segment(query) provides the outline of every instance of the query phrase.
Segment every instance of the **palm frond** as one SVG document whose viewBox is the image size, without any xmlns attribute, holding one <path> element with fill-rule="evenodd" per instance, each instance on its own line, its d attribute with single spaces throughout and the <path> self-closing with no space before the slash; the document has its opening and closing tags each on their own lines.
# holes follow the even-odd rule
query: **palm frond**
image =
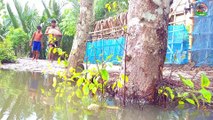
<svg viewBox="0 0 213 120">
<path fill-rule="evenodd" d="M 13 0 L 14 4 L 18 14 L 20 20 L 22 25 L 23 30 L 27 33 L 28 32 L 25 22 L 25 18 L 23 16 L 22 12 L 22 8 L 18 1 L 17 0 Z"/>
<path fill-rule="evenodd" d="M 7 11 L 9 15 L 14 28 L 18 28 L 19 27 L 18 20 L 17 20 L 15 15 L 13 13 L 9 4 L 7 2 Z"/>
<path fill-rule="evenodd" d="M 30 35 L 34 32 L 32 31 L 35 31 L 36 27 L 39 23 L 40 22 L 38 18 L 40 18 L 39 14 L 38 16 L 38 11 L 35 9 L 31 8 L 26 4 L 24 8 L 23 14 L 22 12 L 24 19 L 25 17 L 25 24 L 26 24 L 29 35 Z"/>
<path fill-rule="evenodd" d="M 45 11 L 48 17 L 51 18 L 51 15 L 49 10 L 44 1 L 42 0 L 42 3 L 45 9 Z"/>
</svg>

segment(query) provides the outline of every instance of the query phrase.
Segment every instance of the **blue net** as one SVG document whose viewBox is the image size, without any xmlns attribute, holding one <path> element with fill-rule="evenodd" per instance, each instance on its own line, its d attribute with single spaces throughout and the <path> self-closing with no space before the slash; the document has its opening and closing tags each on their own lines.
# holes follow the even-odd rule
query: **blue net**
<svg viewBox="0 0 213 120">
<path fill-rule="evenodd" d="M 122 58 L 124 54 L 125 38 L 123 37 L 121 37 L 117 39 L 102 39 L 95 41 L 91 41 L 87 42 L 86 49 L 86 53 L 84 61 L 89 63 L 94 64 L 101 62 L 112 62 L 114 64 L 120 64 L 120 60 L 118 59 L 122 59 Z"/>
<path fill-rule="evenodd" d="M 213 66 L 213 1 L 203 0 L 200 1 L 203 2 L 208 6 L 208 16 L 202 17 L 195 17 L 194 20 L 194 27 L 193 36 L 192 53 L 192 60 L 195 62 L 196 66 L 202 66 L 204 65 L 209 66 Z"/>
<path fill-rule="evenodd" d="M 188 32 L 185 27 L 184 25 L 173 25 L 175 26 L 170 25 L 169 27 L 168 25 L 168 36 L 167 51 L 165 64 L 187 64 L 188 62 L 188 57 L 189 41 L 189 37 Z"/>
<path fill-rule="evenodd" d="M 121 37 L 117 39 L 99 39 L 101 40 L 87 42 L 86 49 L 86 53 L 84 61 L 92 64 L 96 64 L 97 63 L 106 61 L 111 62 L 114 64 L 120 64 L 119 57 L 121 60 L 124 54 L 125 38 L 123 37 Z M 184 64 L 188 63 L 188 54 L 189 42 L 189 38 L 188 33 L 184 25 L 178 25 L 176 26 L 169 26 L 168 29 L 168 41 L 166 58 L 165 64 Z"/>
</svg>

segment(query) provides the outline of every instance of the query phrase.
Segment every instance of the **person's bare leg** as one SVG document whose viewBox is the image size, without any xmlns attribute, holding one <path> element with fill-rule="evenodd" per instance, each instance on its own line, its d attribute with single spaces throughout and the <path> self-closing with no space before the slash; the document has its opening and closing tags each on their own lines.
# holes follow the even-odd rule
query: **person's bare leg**
<svg viewBox="0 0 213 120">
<path fill-rule="evenodd" d="M 36 56 L 36 51 L 33 51 L 33 59 L 31 60 L 34 60 Z"/>
<path fill-rule="evenodd" d="M 51 61 L 51 54 L 52 50 L 49 50 L 53 48 L 51 47 L 53 46 L 49 45 L 48 58 L 49 61 Z"/>
<path fill-rule="evenodd" d="M 36 62 L 38 59 L 39 55 L 39 51 L 36 51 Z"/>
<path fill-rule="evenodd" d="M 51 50 L 50 57 L 50 61 L 53 62 L 53 54 Z"/>
</svg>

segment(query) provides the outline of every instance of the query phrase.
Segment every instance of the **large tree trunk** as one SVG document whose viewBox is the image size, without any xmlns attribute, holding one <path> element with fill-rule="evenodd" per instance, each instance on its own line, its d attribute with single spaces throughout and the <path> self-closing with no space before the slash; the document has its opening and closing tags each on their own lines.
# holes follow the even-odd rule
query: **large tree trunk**
<svg viewBox="0 0 213 120">
<path fill-rule="evenodd" d="M 70 68 L 74 68 L 77 69 L 79 65 L 81 65 L 83 63 L 85 54 L 86 46 L 86 42 L 89 37 L 90 25 L 92 21 L 93 11 L 93 4 L 94 0 L 80 0 L 80 11 L 79 20 L 77 26 L 77 31 L 74 39 L 73 46 L 70 53 L 68 61 L 69 62 L 68 71 Z M 69 71 L 68 74 L 69 76 Z"/>
<path fill-rule="evenodd" d="M 129 0 L 128 21 L 128 33 L 129 33 L 127 41 L 127 58 L 128 58 L 126 63 L 127 71 L 129 78 L 129 83 L 127 83 L 127 93 L 128 97 L 134 97 L 140 98 L 146 96 L 147 100 L 151 102 L 155 99 L 156 87 L 156 83 L 162 79 L 162 71 L 164 63 L 166 53 L 167 43 L 167 34 L 168 16 L 170 4 L 170 0 Z"/>
</svg>

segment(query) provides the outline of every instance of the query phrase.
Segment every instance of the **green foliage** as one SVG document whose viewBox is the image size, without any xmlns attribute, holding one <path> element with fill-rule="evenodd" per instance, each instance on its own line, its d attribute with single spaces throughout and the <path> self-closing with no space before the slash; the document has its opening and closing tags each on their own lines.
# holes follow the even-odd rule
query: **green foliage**
<svg viewBox="0 0 213 120">
<path fill-rule="evenodd" d="M 18 21 L 11 8 L 9 4 L 7 2 L 7 10 L 9 15 L 14 28 L 18 28 L 19 26 L 19 25 Z"/>
<path fill-rule="evenodd" d="M 109 17 L 110 16 L 114 16 L 120 13 L 125 12 L 128 10 L 128 0 L 96 0 L 95 3 L 94 12 L 95 10 L 95 19 L 98 20 Z"/>
<path fill-rule="evenodd" d="M 41 16 L 40 18 L 39 14 L 37 10 L 33 8 L 31 8 L 27 5 L 29 4 L 27 2 L 24 7 L 21 9 L 23 9 L 21 15 L 21 17 L 23 20 L 24 27 L 22 24 L 22 28 L 26 27 L 25 29 L 27 30 L 25 31 L 28 35 L 30 38 L 32 34 L 36 31 L 37 27 L 40 23 Z"/>
<path fill-rule="evenodd" d="M 103 80 L 108 81 L 109 79 L 109 74 L 107 70 L 105 69 L 101 69 L 100 72 L 101 76 Z"/>
<path fill-rule="evenodd" d="M 13 48 L 16 49 L 21 48 L 25 48 L 23 47 L 29 45 L 27 44 L 29 39 L 27 35 L 28 34 L 24 32 L 23 29 L 19 28 L 16 29 L 12 27 L 9 29 L 9 32 L 6 37 L 6 41 L 11 41 L 12 45 Z"/>
<path fill-rule="evenodd" d="M 183 76 L 179 75 L 180 79 L 184 85 L 193 89 L 194 87 L 194 82 L 193 84 L 192 80 L 188 79 L 185 79 Z"/>
<path fill-rule="evenodd" d="M 200 90 L 199 91 L 203 98 L 201 99 L 204 99 L 205 102 L 211 103 L 212 97 L 212 93 L 208 90 L 204 88 L 203 88 Z"/>
<path fill-rule="evenodd" d="M 201 75 L 201 80 L 200 89 L 196 89 L 194 88 L 194 84 L 192 80 L 184 78 L 183 76 L 179 75 L 180 79 L 181 80 L 183 85 L 184 85 L 185 89 L 175 88 L 173 88 L 173 89 L 167 86 L 163 86 L 158 89 L 158 93 L 159 95 L 163 95 L 167 96 L 170 100 L 174 100 L 175 97 L 178 101 L 179 105 L 183 106 L 185 103 L 186 102 L 192 105 L 196 105 L 198 109 L 199 108 L 201 103 L 204 105 L 211 103 L 212 99 L 212 95 L 211 91 L 207 90 L 210 84 L 210 79 L 209 81 L 208 77 L 204 74 Z M 178 94 L 176 96 L 174 93 L 174 92 Z"/>
<path fill-rule="evenodd" d="M 74 36 L 76 32 L 76 27 L 79 14 L 80 10 L 79 8 L 80 8 L 79 6 L 78 8 L 68 9 L 67 9 L 63 12 L 62 19 L 61 23 L 59 24 L 61 29 L 62 29 L 63 34 L 69 36 Z"/>
<path fill-rule="evenodd" d="M 2 41 L 4 42 L 0 42 L 0 63 L 16 62 L 15 61 L 15 56 L 11 43 L 6 41 Z"/>
<path fill-rule="evenodd" d="M 0 0 L 0 9 L 1 11 L 4 7 L 4 3 L 3 0 Z"/>
<path fill-rule="evenodd" d="M 210 82 L 209 78 L 205 75 L 202 75 L 201 78 L 201 86 L 202 88 L 209 87 L 210 83 Z"/>
<path fill-rule="evenodd" d="M 5 5 L 3 1 L 4 0 L 0 0 L 0 17 L 4 16 L 5 14 L 6 13 L 2 11 L 5 9 Z"/>
<path fill-rule="evenodd" d="M 49 91 L 47 91 L 41 90 L 42 93 L 48 96 L 48 94 L 51 95 L 55 94 L 55 101 L 56 103 L 61 100 L 72 104 L 73 105 L 77 105 L 75 106 L 76 108 L 79 104 L 74 101 L 73 99 L 79 98 L 77 99 L 81 101 L 80 103 L 80 107 L 87 107 L 92 104 L 95 103 L 101 103 L 101 107 L 105 102 L 105 98 L 106 98 L 108 94 L 106 94 L 106 89 L 110 87 L 113 87 L 113 92 L 117 86 L 117 88 L 122 88 L 124 85 L 124 81 L 128 82 L 128 77 L 124 75 L 121 75 L 119 80 L 114 82 L 111 84 L 112 80 L 110 83 L 110 77 L 109 73 L 106 69 L 107 65 L 103 63 L 97 65 L 97 68 L 86 69 L 80 72 L 78 72 L 74 69 L 70 67 L 69 71 L 71 75 L 70 77 L 67 77 L 67 74 L 63 72 L 59 72 L 58 75 L 61 80 L 59 82 L 59 79 L 53 78 L 53 82 L 52 86 L 54 87 L 54 92 L 53 90 L 50 94 Z M 60 59 L 58 62 L 59 64 L 64 61 Z M 101 99 L 97 99 L 99 98 L 96 96 L 101 96 Z M 59 109 L 59 106 L 55 105 L 56 108 Z M 61 52 L 62 53 L 64 52 L 61 50 L 57 50 Z M 74 110 L 75 111 L 73 108 L 72 111 Z"/>
<path fill-rule="evenodd" d="M 28 32 L 26 26 L 25 22 L 25 18 L 23 16 L 22 12 L 22 8 L 18 1 L 17 0 L 13 0 L 16 10 L 18 14 L 19 19 L 22 25 L 23 30 L 27 33 Z"/>
</svg>

